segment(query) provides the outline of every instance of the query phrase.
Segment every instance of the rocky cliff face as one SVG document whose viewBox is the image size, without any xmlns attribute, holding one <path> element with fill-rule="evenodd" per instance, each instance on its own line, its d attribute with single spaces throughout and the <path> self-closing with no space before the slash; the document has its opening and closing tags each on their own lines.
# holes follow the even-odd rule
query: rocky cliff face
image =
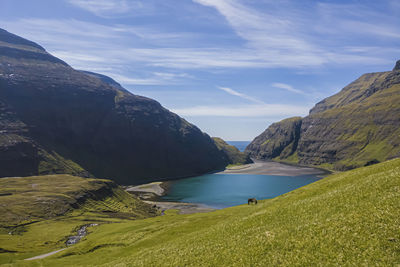
<svg viewBox="0 0 400 267">
<path fill-rule="evenodd" d="M 396 63 L 395 68 L 394 66 L 393 71 L 400 70 L 400 61 L 399 59 Z"/>
<path fill-rule="evenodd" d="M 274 124 L 250 144 L 246 150 L 254 157 L 259 158 L 279 159 L 307 165 L 321 166 L 338 170 L 344 170 L 374 163 L 400 156 L 400 70 L 395 67 L 393 71 L 366 74 L 344 88 L 338 93 L 319 102 L 310 112 L 309 116 L 302 119 L 297 146 L 278 141 L 283 136 L 289 136 L 293 135 L 293 130 L 281 123 Z M 282 144 L 284 148 L 275 149 L 275 144 L 269 148 L 265 148 L 267 140 Z M 277 131 L 279 134 L 270 134 Z"/>
<path fill-rule="evenodd" d="M 300 136 L 300 132 L 302 121 L 301 117 L 292 117 L 273 124 L 267 128 L 264 132 L 254 139 L 246 148 L 245 152 L 249 153 L 251 157 L 262 159 L 271 159 L 277 157 L 282 159 L 286 159 L 294 153 L 297 147 Z"/>
<path fill-rule="evenodd" d="M 105 79 L 105 77 L 74 70 L 64 62 L 48 54 L 43 48 L 36 44 L 0 29 L 0 99 L 3 109 L 7 108 L 10 115 L 6 118 L 1 117 L 3 130 L 0 141 L 0 176 L 36 175 L 46 173 L 68 173 L 76 175 L 81 172 L 87 176 L 92 175 L 97 177 L 108 178 L 124 184 L 135 184 L 157 179 L 190 176 L 224 168 L 228 163 L 223 153 L 219 151 L 210 137 L 191 124 L 162 107 L 158 102 L 144 97 L 134 95 Z M 14 138 L 16 145 L 10 147 L 4 139 L 13 131 L 21 139 Z M 11 160 L 15 166 L 10 166 L 6 172 L 2 168 L 10 157 L 6 153 L 11 153 L 16 160 Z M 38 151 L 42 151 L 52 157 L 54 161 L 41 157 Z M 58 168 L 63 166 L 68 163 L 69 168 Z M 13 130 L 7 129 L 13 125 Z"/>
<path fill-rule="evenodd" d="M 31 138 L 28 126 L 20 120 L 10 107 L 0 100 L 0 172 L 2 177 L 13 176 L 27 176 L 39 173 L 43 174 L 60 173 L 68 173 L 84 177 L 93 176 L 77 164 L 64 158 L 53 151 L 47 151 L 39 144 Z"/>
</svg>

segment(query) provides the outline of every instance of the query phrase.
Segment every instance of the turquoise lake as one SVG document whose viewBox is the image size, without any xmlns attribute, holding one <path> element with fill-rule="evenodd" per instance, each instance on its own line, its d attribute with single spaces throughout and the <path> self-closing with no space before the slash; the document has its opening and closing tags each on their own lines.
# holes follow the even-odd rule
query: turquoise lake
<svg viewBox="0 0 400 267">
<path fill-rule="evenodd" d="M 208 174 L 201 176 L 188 178 L 172 181 L 171 186 L 167 193 L 162 199 L 166 201 L 183 202 L 204 204 L 204 205 L 215 208 L 224 208 L 247 203 L 248 198 L 266 199 L 275 197 L 293 190 L 318 180 L 321 179 L 313 175 L 297 176 L 283 176 L 263 175 L 241 174 Z"/>
</svg>

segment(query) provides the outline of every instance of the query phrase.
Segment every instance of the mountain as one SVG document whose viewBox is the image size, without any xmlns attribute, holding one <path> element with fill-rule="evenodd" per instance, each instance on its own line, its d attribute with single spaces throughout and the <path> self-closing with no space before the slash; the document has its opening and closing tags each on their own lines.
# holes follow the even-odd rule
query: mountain
<svg viewBox="0 0 400 267">
<path fill-rule="evenodd" d="M 273 159 L 306 165 L 317 166 L 338 170 L 344 170 L 372 164 L 400 156 L 400 60 L 392 71 L 365 74 L 344 88 L 338 93 L 319 102 L 310 110 L 310 114 L 303 118 L 291 118 L 273 124 L 257 137 L 249 145 L 246 150 L 252 157 L 260 159 Z"/>
<path fill-rule="evenodd" d="M 240 164 L 248 164 L 253 162 L 248 154 L 240 151 L 234 146 L 230 145 L 227 143 L 222 139 L 217 137 L 212 138 L 216 145 L 219 150 L 226 154 L 227 158 L 228 158 L 229 164 L 235 164 L 233 165 Z"/>
<path fill-rule="evenodd" d="M 0 29 L 0 168 L 0 177 L 11 176 L 23 176 L 62 173 L 83 176 L 91 176 L 111 179 L 121 184 L 136 184 L 160 179 L 182 177 L 196 175 L 222 169 L 228 164 L 227 158 L 216 146 L 211 138 L 196 127 L 163 107 L 157 102 L 148 98 L 132 94 L 110 78 L 102 75 L 77 71 L 61 60 L 49 54 L 39 45 Z"/>
</svg>

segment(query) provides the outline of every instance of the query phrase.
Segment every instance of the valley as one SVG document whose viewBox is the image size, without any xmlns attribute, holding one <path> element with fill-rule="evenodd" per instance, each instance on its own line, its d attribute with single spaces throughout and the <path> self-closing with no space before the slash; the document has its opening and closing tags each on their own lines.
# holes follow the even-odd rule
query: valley
<svg viewBox="0 0 400 267">
<path fill-rule="evenodd" d="M 178 4 L 168 0 L 159 2 L 131 0 L 90 1 L 85 0 L 45 1 L 25 1 L 3 0 L 0 4 L 1 25 L 0 32 L 0 266 L 400 266 L 400 59 L 391 70 L 398 40 L 397 26 L 386 26 L 397 21 L 400 6 L 393 1 L 376 4 L 359 2 L 311 1 L 307 3 L 227 0 L 196 0 Z M 21 14 L 18 21 L 11 17 L 16 13 Z"/>
<path fill-rule="evenodd" d="M 206 213 L 179 215 L 172 210 L 166 212 L 164 216 L 135 220 L 129 218 L 100 216 L 88 210 L 90 217 L 80 212 L 63 217 L 26 226 L 25 231 L 15 236 L 2 232 L 0 236 L 3 245 L 0 257 L 2 264 L 17 263 L 22 266 L 32 264 L 18 260 L 54 250 L 61 246 L 63 237 L 68 235 L 83 219 L 86 223 L 96 221 L 100 226 L 93 227 L 83 241 L 47 258 L 34 260 L 42 266 L 67 265 L 110 266 L 119 263 L 136 266 L 145 265 L 218 265 L 222 264 L 239 265 L 244 262 L 253 262 L 262 265 L 266 264 L 305 265 L 315 262 L 325 265 L 340 263 L 359 265 L 366 261 L 389 265 L 400 260 L 398 252 L 400 236 L 397 228 L 399 215 L 400 160 L 396 159 L 382 163 L 345 172 L 331 175 L 316 182 L 273 199 L 261 200 L 258 205 L 242 205 Z M 47 234 L 41 236 L 41 246 L 33 246 L 34 237 L 42 233 L 45 228 Z"/>
</svg>

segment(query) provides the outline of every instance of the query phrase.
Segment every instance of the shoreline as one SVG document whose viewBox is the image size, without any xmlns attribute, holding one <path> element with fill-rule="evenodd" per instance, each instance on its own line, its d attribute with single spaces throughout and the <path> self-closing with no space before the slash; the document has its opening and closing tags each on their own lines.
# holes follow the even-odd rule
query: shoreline
<svg viewBox="0 0 400 267">
<path fill-rule="evenodd" d="M 135 195 L 144 202 L 151 205 L 155 206 L 161 210 L 162 214 L 168 210 L 178 210 L 178 214 L 188 214 L 208 212 L 216 210 L 203 204 L 195 203 L 179 202 L 165 201 L 160 198 L 167 193 L 171 181 L 161 181 L 159 182 L 155 182 L 134 186 L 127 187 L 125 190 L 127 192 Z"/>
<path fill-rule="evenodd" d="M 146 203 L 158 207 L 163 213 L 168 210 L 178 210 L 180 214 L 188 214 L 213 211 L 217 209 L 198 203 L 175 202 L 169 201 L 164 201 L 161 197 L 167 194 L 170 186 L 173 181 L 186 178 L 180 178 L 178 179 L 168 180 L 153 182 L 145 184 L 132 186 L 126 186 L 125 190 L 129 193 L 133 194 Z M 241 174 L 264 175 L 291 176 L 314 175 L 318 177 L 323 177 L 331 173 L 330 171 L 324 169 L 302 166 L 291 164 L 272 161 L 253 160 L 254 163 L 236 166 L 228 168 L 223 171 L 216 172 L 216 174 Z"/>
<path fill-rule="evenodd" d="M 316 175 L 317 176 L 325 176 L 331 173 L 329 170 L 324 169 L 298 165 L 282 162 L 259 160 L 253 159 L 254 163 L 232 167 L 220 172 L 217 172 L 217 174 L 241 174 L 264 175 L 289 176 Z"/>
</svg>

